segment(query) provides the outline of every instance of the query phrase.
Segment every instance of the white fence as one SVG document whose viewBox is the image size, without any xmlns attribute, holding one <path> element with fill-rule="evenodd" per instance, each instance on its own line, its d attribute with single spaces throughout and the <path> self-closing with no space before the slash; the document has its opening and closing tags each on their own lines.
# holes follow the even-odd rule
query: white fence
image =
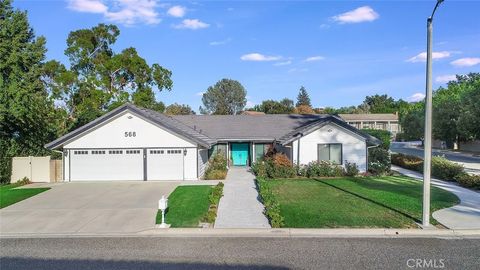
<svg viewBox="0 0 480 270">
<path fill-rule="evenodd" d="M 50 160 L 50 156 L 40 157 L 36 157 L 31 156 L 27 157 L 16 157 L 12 158 L 12 166 L 11 183 L 14 183 L 26 177 L 32 182 L 55 182 L 63 180 L 62 170 L 62 162 L 57 160 Z"/>
</svg>

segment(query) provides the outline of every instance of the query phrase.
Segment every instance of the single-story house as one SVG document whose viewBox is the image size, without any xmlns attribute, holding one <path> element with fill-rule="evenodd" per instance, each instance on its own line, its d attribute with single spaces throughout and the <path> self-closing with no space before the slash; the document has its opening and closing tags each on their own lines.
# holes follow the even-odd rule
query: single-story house
<svg viewBox="0 0 480 270">
<path fill-rule="evenodd" d="M 248 166 L 263 156 L 270 146 L 287 155 L 294 165 L 303 164 L 318 160 L 329 160 L 343 165 L 347 162 L 356 163 L 361 171 L 367 170 L 367 151 L 370 146 L 378 145 L 378 140 L 351 126 L 337 116 L 325 115 L 188 115 L 170 116 L 129 104 L 125 104 L 89 123 L 47 144 L 46 148 L 63 152 L 64 181 L 131 180 L 194 180 L 201 179 L 208 163 L 209 157 L 215 152 L 221 150 L 228 158 L 229 166 Z"/>
</svg>

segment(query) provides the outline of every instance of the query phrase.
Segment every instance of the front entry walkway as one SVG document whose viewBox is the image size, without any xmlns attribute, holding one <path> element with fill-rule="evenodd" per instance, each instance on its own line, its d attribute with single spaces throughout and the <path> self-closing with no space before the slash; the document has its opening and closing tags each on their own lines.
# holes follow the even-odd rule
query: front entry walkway
<svg viewBox="0 0 480 270">
<path fill-rule="evenodd" d="M 214 227 L 217 228 L 270 228 L 268 220 L 263 213 L 264 208 L 263 204 L 259 201 L 259 197 L 254 180 L 255 178 L 253 174 L 249 172 L 247 167 L 231 167 L 228 172 L 223 192 L 224 192 L 224 196 L 220 199 L 217 217 Z"/>
<path fill-rule="evenodd" d="M 451 192 L 458 196 L 461 202 L 459 204 L 452 207 L 439 210 L 431 214 L 438 221 L 450 229 L 480 229 L 480 193 L 475 191 L 464 188 L 452 182 L 448 182 L 432 178 L 431 183 L 435 186 Z M 423 180 L 423 174 L 392 165 L 392 169 L 412 178 L 419 180 Z"/>
</svg>

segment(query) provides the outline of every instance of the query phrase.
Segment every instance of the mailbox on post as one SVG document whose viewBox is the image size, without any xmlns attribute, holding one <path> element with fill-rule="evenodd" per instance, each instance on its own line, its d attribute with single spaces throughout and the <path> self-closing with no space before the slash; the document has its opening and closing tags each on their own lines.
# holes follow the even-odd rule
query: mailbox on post
<svg viewBox="0 0 480 270">
<path fill-rule="evenodd" d="M 162 194 L 162 198 L 158 201 L 158 208 L 162 213 L 162 220 L 161 224 L 157 225 L 158 228 L 169 228 L 170 226 L 170 224 L 166 224 L 165 221 L 165 212 L 168 207 L 168 199 L 166 199 Z"/>
</svg>

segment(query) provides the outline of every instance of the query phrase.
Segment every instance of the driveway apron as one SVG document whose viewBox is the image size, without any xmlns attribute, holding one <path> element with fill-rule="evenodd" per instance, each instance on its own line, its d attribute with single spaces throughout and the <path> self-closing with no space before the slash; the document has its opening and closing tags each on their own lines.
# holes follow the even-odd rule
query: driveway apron
<svg viewBox="0 0 480 270">
<path fill-rule="evenodd" d="M 224 195 L 220 201 L 216 221 L 214 225 L 215 228 L 271 228 L 267 219 L 263 213 L 264 209 L 263 205 L 259 200 L 259 195 L 256 188 L 255 179 L 254 175 L 248 171 L 248 167 L 231 167 L 228 172 L 224 188 Z"/>
</svg>

